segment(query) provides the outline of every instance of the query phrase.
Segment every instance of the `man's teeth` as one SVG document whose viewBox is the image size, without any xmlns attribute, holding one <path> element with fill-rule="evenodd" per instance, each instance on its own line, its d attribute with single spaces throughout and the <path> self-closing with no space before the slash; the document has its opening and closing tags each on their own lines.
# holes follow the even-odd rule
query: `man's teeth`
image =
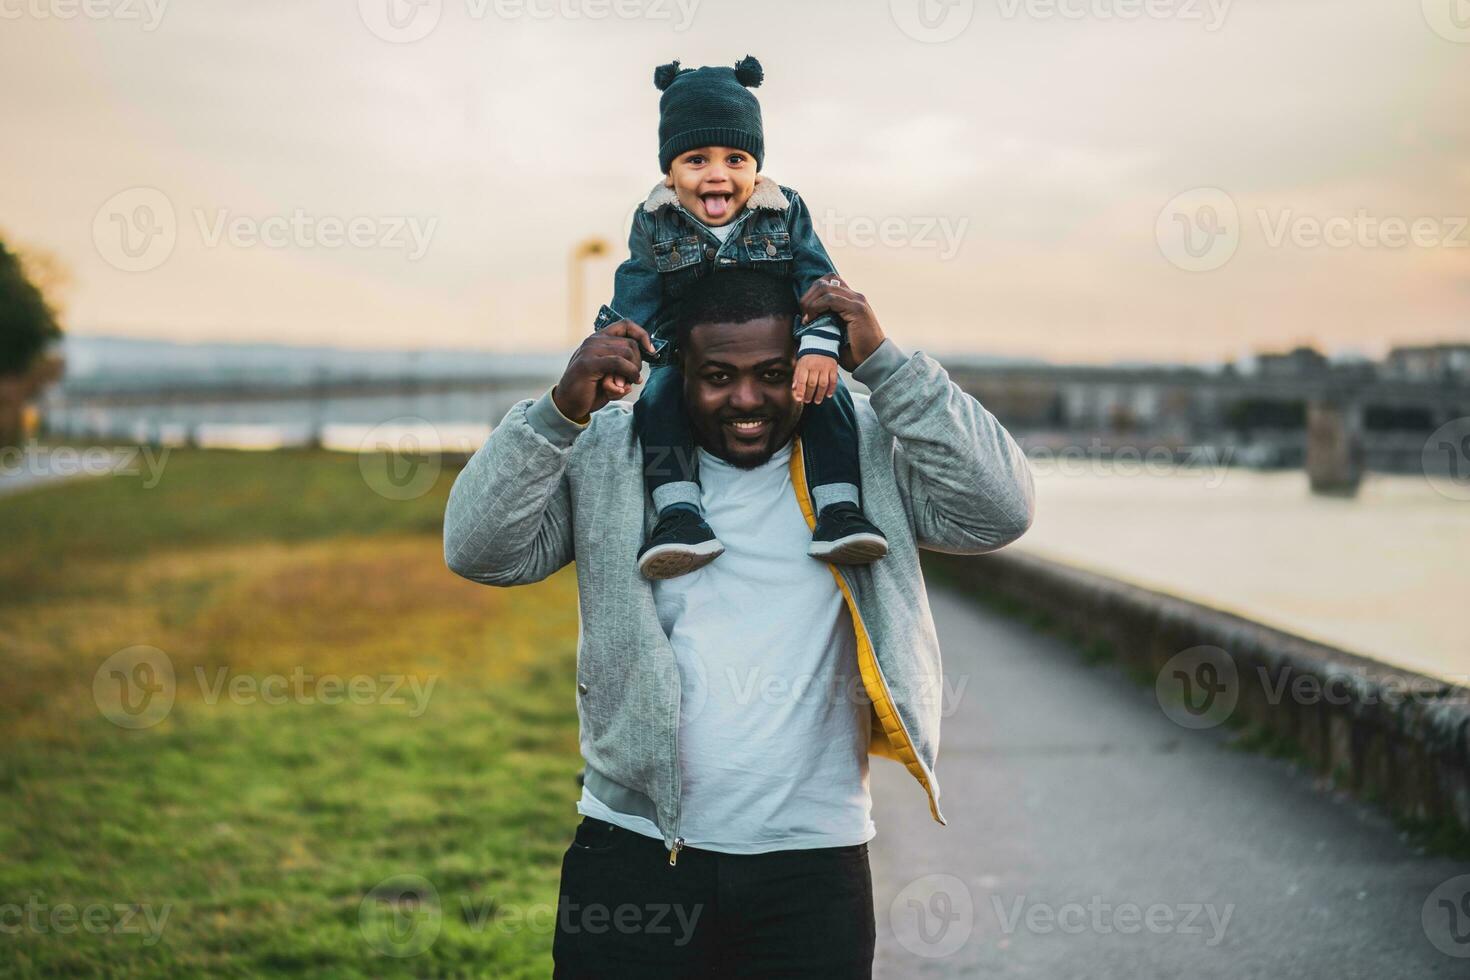
<svg viewBox="0 0 1470 980">
<path fill-rule="evenodd" d="M 743 430 L 753 430 L 758 428 L 764 424 L 764 420 L 756 420 L 754 421 L 734 421 L 730 423 L 735 428 Z"/>
</svg>

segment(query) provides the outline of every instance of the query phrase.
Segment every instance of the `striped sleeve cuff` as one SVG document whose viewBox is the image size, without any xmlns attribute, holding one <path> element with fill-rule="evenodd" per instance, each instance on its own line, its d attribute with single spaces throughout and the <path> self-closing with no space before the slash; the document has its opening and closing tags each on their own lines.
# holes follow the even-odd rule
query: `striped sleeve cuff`
<svg viewBox="0 0 1470 980">
<path fill-rule="evenodd" d="M 838 355 L 840 340 L 836 338 L 831 338 L 818 334 L 806 334 L 799 338 L 798 356 L 813 353 L 819 353 L 828 354 L 834 357 Z"/>
<path fill-rule="evenodd" d="M 526 419 L 534 431 L 541 435 L 554 445 L 564 448 L 570 446 L 577 434 L 586 428 L 591 418 L 579 421 L 570 419 L 563 415 L 553 400 L 550 389 L 526 409 Z"/>
</svg>

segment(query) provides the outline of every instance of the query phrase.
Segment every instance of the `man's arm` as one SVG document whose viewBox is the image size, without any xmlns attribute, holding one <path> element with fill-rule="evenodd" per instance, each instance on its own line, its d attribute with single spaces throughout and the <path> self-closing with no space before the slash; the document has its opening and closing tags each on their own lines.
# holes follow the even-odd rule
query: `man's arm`
<svg viewBox="0 0 1470 980">
<path fill-rule="evenodd" d="M 540 581 L 573 560 L 573 510 L 565 470 L 574 440 L 589 422 L 591 414 L 640 379 L 639 346 L 649 347 L 649 336 L 634 324 L 618 323 L 584 340 L 557 385 L 537 401 L 518 403 L 471 458 L 451 488 L 444 524 L 445 564 L 458 575 L 487 585 L 510 586 Z"/>
<path fill-rule="evenodd" d="M 864 297 L 839 282 L 821 281 L 807 295 L 814 304 L 837 313 L 847 323 L 850 343 L 843 353 L 843 363 L 871 390 L 870 403 L 880 423 L 896 440 L 895 466 L 901 491 L 905 493 L 920 546 L 936 550 L 965 554 L 991 552 L 1015 540 L 1029 528 L 1034 516 L 1034 481 L 1023 452 L 1000 423 L 979 402 L 952 382 L 940 364 L 922 353 L 907 356 L 885 337 Z"/>
</svg>

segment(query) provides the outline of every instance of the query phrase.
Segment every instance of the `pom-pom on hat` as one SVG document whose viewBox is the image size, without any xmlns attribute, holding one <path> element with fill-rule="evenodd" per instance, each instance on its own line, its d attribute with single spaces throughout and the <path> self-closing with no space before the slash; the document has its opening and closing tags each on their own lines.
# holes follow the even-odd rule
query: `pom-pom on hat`
<svg viewBox="0 0 1470 980">
<path fill-rule="evenodd" d="M 695 69 L 681 68 L 677 60 L 655 68 L 654 85 L 663 92 L 660 100 L 659 159 L 661 171 L 667 173 L 673 161 L 679 154 L 704 146 L 725 146 L 744 150 L 752 155 L 758 171 L 763 163 L 763 128 L 759 103 L 751 90 L 763 82 L 763 69 L 756 59 L 748 55 L 732 68 L 711 66 Z"/>
</svg>

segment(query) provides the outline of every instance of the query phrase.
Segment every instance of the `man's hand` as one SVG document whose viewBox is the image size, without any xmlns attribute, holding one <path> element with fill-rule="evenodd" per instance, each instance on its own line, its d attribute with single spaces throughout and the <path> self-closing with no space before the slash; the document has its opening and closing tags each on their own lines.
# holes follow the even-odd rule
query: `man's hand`
<svg viewBox="0 0 1470 980">
<path fill-rule="evenodd" d="M 818 279 L 800 299 L 800 307 L 808 321 L 824 313 L 833 313 L 845 322 L 849 341 L 838 351 L 841 367 L 851 371 L 868 358 L 884 341 L 885 337 L 874 312 L 863 295 L 853 290 L 835 273 Z"/>
<path fill-rule="evenodd" d="M 560 380 L 552 391 L 552 398 L 558 410 L 566 417 L 575 421 L 583 421 L 610 401 L 626 395 L 633 385 L 640 382 L 642 361 L 639 352 L 640 347 L 653 354 L 654 348 L 650 337 L 642 327 L 628 320 L 622 320 L 608 326 L 586 338 L 573 355 Z"/>
<path fill-rule="evenodd" d="M 838 363 L 836 359 L 822 354 L 805 354 L 796 361 L 792 388 L 797 402 L 819 404 L 826 398 L 834 395 L 838 381 Z"/>
</svg>

